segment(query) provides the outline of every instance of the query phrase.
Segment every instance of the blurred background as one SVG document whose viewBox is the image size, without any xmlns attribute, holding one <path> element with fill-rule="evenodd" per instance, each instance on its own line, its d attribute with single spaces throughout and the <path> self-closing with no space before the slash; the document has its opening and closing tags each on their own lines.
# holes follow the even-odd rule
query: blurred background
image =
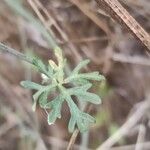
<svg viewBox="0 0 150 150">
<path fill-rule="evenodd" d="M 63 49 L 63 53 L 67 60 L 69 69 L 73 68 L 83 59 L 89 58 L 92 61 L 88 67 L 88 71 L 98 71 L 106 77 L 106 81 L 94 84 L 93 92 L 97 93 L 102 99 L 102 105 L 91 105 L 90 112 L 96 119 L 96 123 L 91 127 L 89 131 L 83 134 L 79 133 L 75 142 L 73 149 L 78 150 L 98 149 L 127 150 L 150 150 L 150 107 L 149 103 L 150 99 L 150 61 L 149 56 L 144 48 L 132 35 L 113 20 L 103 10 L 98 8 L 96 2 L 92 0 L 1 0 L 0 3 L 0 42 L 28 55 L 35 53 L 45 61 L 55 58 L 53 52 L 48 46 L 40 30 L 33 25 L 37 20 L 43 23 L 48 32 L 50 32 L 59 46 Z M 30 91 L 25 89 L 20 86 L 20 81 L 25 80 L 31 80 L 40 84 L 41 79 L 40 74 L 34 70 L 30 65 L 8 54 L 0 54 L 0 150 L 63 150 L 67 149 L 71 136 L 67 129 L 68 121 L 70 115 L 66 105 L 63 106 L 62 113 L 62 118 L 56 121 L 54 125 L 49 126 L 47 122 L 47 115 L 42 109 L 37 108 L 36 112 L 32 112 L 32 95 L 35 91 Z M 119 0 L 122 4 L 130 13 L 142 26 L 148 32 L 150 32 L 150 0 Z M 36 20 L 29 20 L 23 16 L 29 16 L 29 11 Z M 22 6 L 25 11 L 22 11 Z"/>
</svg>

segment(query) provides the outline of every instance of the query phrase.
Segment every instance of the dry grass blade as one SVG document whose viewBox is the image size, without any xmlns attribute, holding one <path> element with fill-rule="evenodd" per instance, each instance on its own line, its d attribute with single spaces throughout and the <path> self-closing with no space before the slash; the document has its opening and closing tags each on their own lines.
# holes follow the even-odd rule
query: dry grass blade
<svg viewBox="0 0 150 150">
<path fill-rule="evenodd" d="M 123 63 L 129 63 L 133 64 L 138 65 L 150 66 L 150 60 L 147 58 L 145 58 L 137 56 L 131 57 L 133 56 L 127 56 L 120 54 L 114 54 L 112 58 L 114 62 L 115 61 Z"/>
<path fill-rule="evenodd" d="M 142 124 L 140 125 L 139 126 L 139 130 L 138 128 L 139 131 L 137 139 L 136 147 L 135 150 L 140 150 L 144 149 L 142 144 L 141 146 L 140 143 L 144 143 L 145 139 L 146 131 L 146 127 Z"/>
<path fill-rule="evenodd" d="M 96 0 L 96 1 L 100 7 L 104 7 L 102 8 L 109 13 L 110 16 L 121 24 L 121 26 L 123 26 L 127 28 L 141 43 L 143 45 L 150 51 L 150 37 L 149 35 L 140 25 L 128 12 L 118 1 L 119 0 Z"/>
<path fill-rule="evenodd" d="M 53 25 L 61 36 L 65 43 L 66 42 L 67 42 L 69 47 L 71 48 L 69 49 L 73 52 L 77 59 L 77 62 L 81 61 L 82 59 L 80 55 L 73 44 L 71 42 L 68 36 L 60 27 L 57 23 L 57 21 L 55 19 L 47 10 L 41 3 L 39 0 L 35 1 L 37 0 L 30 1 L 32 0 L 28 0 L 28 2 L 37 15 L 38 17 L 41 21 L 45 27 L 48 31 L 49 33 L 53 33 L 52 34 L 57 40 L 57 37 L 51 28 L 52 28 Z M 41 12 L 42 10 L 43 14 Z M 44 17 L 43 15 L 44 13 Z"/>
<path fill-rule="evenodd" d="M 8 53 L 16 57 L 29 63 L 32 64 L 32 60 L 23 54 L 17 51 L 16 50 L 9 47 L 1 43 L 0 44 L 0 52 L 4 53 Z"/>
<path fill-rule="evenodd" d="M 149 99 L 150 97 L 148 97 L 139 107 L 135 113 L 129 118 L 117 132 L 111 137 L 106 140 L 102 145 L 97 148 L 97 150 L 105 150 L 111 148 L 119 139 L 128 134 L 131 130 L 138 122 L 145 114 L 150 107 L 149 103 Z"/>
<path fill-rule="evenodd" d="M 150 144 L 150 142 L 143 142 L 145 143 L 140 143 L 136 145 L 135 144 L 122 146 L 116 147 L 111 148 L 110 150 L 134 150 L 137 145 L 143 148 L 143 150 L 149 150 Z"/>
</svg>

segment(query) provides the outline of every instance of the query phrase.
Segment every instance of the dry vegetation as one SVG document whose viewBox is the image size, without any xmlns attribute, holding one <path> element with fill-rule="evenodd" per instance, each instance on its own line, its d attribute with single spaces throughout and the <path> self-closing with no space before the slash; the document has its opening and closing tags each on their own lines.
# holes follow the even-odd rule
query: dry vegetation
<svg viewBox="0 0 150 150">
<path fill-rule="evenodd" d="M 97 70 L 106 76 L 107 81 L 100 84 L 95 83 L 95 87 L 93 91 L 101 95 L 103 103 L 97 106 L 90 106 L 90 112 L 96 117 L 97 123 L 87 133 L 78 135 L 73 149 L 79 149 L 83 150 L 99 148 L 101 149 L 122 150 L 150 150 L 150 62 L 149 55 L 137 40 L 128 32 L 108 16 L 104 11 L 99 9 L 95 1 L 91 0 L 41 0 L 41 4 L 38 0 L 24 0 L 25 4 L 37 18 L 36 11 L 42 12 L 43 16 L 39 16 L 48 30 L 51 29 L 57 42 L 63 49 L 70 68 L 74 67 L 78 62 L 85 58 L 91 58 L 91 63 L 88 69 L 90 71 Z M 22 88 L 19 84 L 21 80 L 30 79 L 37 82 L 41 81 L 40 75 L 33 70 L 29 65 L 24 63 L 8 54 L 0 54 L 0 150 L 49 150 L 66 149 L 71 137 L 67 129 L 69 114 L 68 108 L 64 105 L 62 111 L 62 119 L 57 121 L 55 125 L 48 126 L 45 112 L 40 109 L 37 110 L 36 113 L 32 112 L 32 100 L 31 95 L 33 91 L 29 91 Z M 0 42 L 4 43 L 16 49 L 21 49 L 23 53 L 29 53 L 34 52 L 45 61 L 54 57 L 53 52 L 48 50 L 48 46 L 39 33 L 34 27 L 12 11 L 10 9 L 3 0 L 0 0 Z M 122 4 L 143 27 L 148 32 L 150 32 L 150 4 L 149 0 L 121 0 Z M 43 10 L 47 14 L 47 18 L 44 14 Z"/>
</svg>

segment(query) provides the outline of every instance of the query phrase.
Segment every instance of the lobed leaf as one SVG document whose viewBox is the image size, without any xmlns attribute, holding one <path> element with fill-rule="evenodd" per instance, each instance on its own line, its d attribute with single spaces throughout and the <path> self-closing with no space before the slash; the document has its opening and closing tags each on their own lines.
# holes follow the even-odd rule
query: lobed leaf
<svg viewBox="0 0 150 150">
<path fill-rule="evenodd" d="M 33 100 L 34 100 L 32 108 L 34 112 L 35 111 L 38 100 L 40 100 L 40 103 L 43 107 L 47 99 L 49 92 L 50 92 L 57 86 L 55 85 L 49 85 L 47 86 L 43 86 L 43 88 L 37 91 L 33 96 Z M 47 98 L 44 100 L 42 99 Z M 44 103 L 41 102 L 44 101 Z M 43 96 L 45 97 L 42 97 Z"/>
<path fill-rule="evenodd" d="M 36 68 L 41 72 L 44 79 L 43 82 L 48 83 L 50 77 L 52 80 L 51 85 L 45 86 L 40 85 L 30 81 L 24 81 L 20 84 L 26 88 L 38 90 L 33 96 L 34 101 L 32 109 L 33 108 L 34 112 L 38 101 L 40 106 L 41 107 L 45 109 L 50 109 L 47 120 L 49 125 L 54 123 L 55 122 L 57 118 L 61 118 L 61 109 L 63 101 L 66 100 L 69 106 L 71 114 L 71 117 L 68 126 L 69 132 L 73 132 L 76 126 L 82 132 L 86 131 L 89 127 L 95 121 L 93 117 L 86 113 L 80 111 L 77 106 L 74 102 L 71 96 L 76 96 L 79 100 L 83 101 L 87 101 L 96 104 L 100 104 L 101 101 L 98 95 L 88 92 L 92 85 L 89 81 L 90 80 L 95 80 L 99 81 L 104 78 L 101 74 L 100 76 L 98 72 L 86 73 L 79 73 L 80 70 L 89 63 L 89 60 L 82 61 L 73 71 L 69 77 L 64 80 L 64 70 L 63 72 L 64 65 L 64 61 L 62 56 L 62 52 L 60 52 L 60 49 L 55 49 L 55 52 L 57 52 L 56 56 L 58 60 L 58 67 L 53 61 L 49 61 L 49 65 L 47 66 L 40 60 L 35 58 L 33 59 L 33 63 Z M 60 91 L 60 95 L 58 96 L 53 100 L 49 102 L 48 103 L 48 98 L 49 92 L 51 92 L 57 86 L 58 86 Z M 70 88 L 71 89 L 67 89 L 61 84 L 65 83 L 68 83 L 69 82 L 75 82 L 76 87 Z M 77 86 L 78 83 L 81 86 Z"/>
<path fill-rule="evenodd" d="M 50 102 L 46 104 L 45 108 L 50 108 L 51 110 L 49 114 L 48 115 L 48 123 L 49 125 L 54 123 L 55 122 L 57 118 L 61 118 L 61 111 L 62 103 L 64 99 L 63 100 L 62 96 L 57 96 L 55 99 Z"/>
<path fill-rule="evenodd" d="M 80 115 L 78 120 L 77 121 L 77 125 L 80 131 L 83 132 L 87 131 L 89 129 L 90 125 L 94 123 L 95 121 L 95 119 L 93 117 L 86 113 L 82 112 L 80 112 Z"/>
<path fill-rule="evenodd" d="M 100 104 L 101 102 L 100 97 L 97 95 L 93 93 L 87 92 L 87 90 L 91 88 L 92 84 L 88 84 L 81 86 L 72 88 L 68 90 L 68 93 L 71 95 L 75 95 L 79 100 L 88 101 L 95 104 Z"/>
<path fill-rule="evenodd" d="M 73 132 L 75 128 L 75 125 L 77 125 L 78 129 L 82 132 L 84 132 L 88 130 L 90 125 L 94 123 L 95 121 L 95 119 L 93 117 L 86 113 L 82 112 L 78 110 L 75 114 L 71 114 L 71 119 L 70 117 L 68 128 L 69 132 Z"/>
<path fill-rule="evenodd" d="M 91 115 L 90 117 L 90 115 L 79 110 L 77 106 L 72 99 L 71 96 L 67 95 L 65 98 L 67 102 L 70 109 L 71 117 L 69 121 L 68 128 L 69 132 L 73 132 L 74 128 L 75 130 L 75 125 L 77 125 L 78 129 L 82 132 L 86 131 L 87 129 L 88 131 L 89 126 L 96 121 L 95 120 Z"/>
</svg>

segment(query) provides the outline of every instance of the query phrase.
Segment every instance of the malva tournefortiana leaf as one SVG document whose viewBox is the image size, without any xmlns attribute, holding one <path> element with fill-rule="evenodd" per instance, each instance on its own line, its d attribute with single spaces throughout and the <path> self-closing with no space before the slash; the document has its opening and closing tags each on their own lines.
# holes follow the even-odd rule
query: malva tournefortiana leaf
<svg viewBox="0 0 150 150">
<path fill-rule="evenodd" d="M 85 73 L 81 73 L 81 69 L 87 65 L 90 61 L 89 60 L 85 60 L 79 63 L 71 73 L 68 77 L 65 78 L 65 74 L 64 69 L 66 60 L 63 58 L 62 51 L 58 46 L 55 50 L 55 55 L 57 59 L 57 60 L 56 64 L 53 60 L 49 60 L 47 65 L 46 65 L 38 58 L 33 58 L 32 64 L 33 64 L 36 69 L 40 72 L 43 79 L 42 83 L 40 84 L 35 83 L 30 81 L 22 81 L 21 84 L 25 88 L 37 90 L 33 96 L 33 110 L 35 111 L 37 103 L 38 105 L 46 111 L 48 115 L 47 117 L 48 123 L 49 125 L 54 123 L 55 122 L 57 118 L 61 118 L 61 109 L 64 101 L 66 101 L 69 107 L 71 116 L 70 119 L 68 126 L 69 132 L 73 132 L 76 127 L 82 132 L 87 131 L 91 124 L 95 122 L 94 118 L 88 114 L 79 110 L 78 106 L 75 104 L 74 99 L 75 98 L 80 101 L 85 101 L 90 102 L 94 104 L 100 104 L 101 102 L 100 97 L 97 95 L 93 93 L 89 92 L 90 88 L 92 87 L 92 83 L 89 82 L 94 81 L 100 81 L 104 79 L 104 77 L 97 72 Z M 70 88 L 65 87 L 66 83 L 72 85 L 72 87 Z M 53 97 L 52 100 L 48 98 L 50 95 Z M 51 95 L 56 95 L 54 96 Z"/>
</svg>

